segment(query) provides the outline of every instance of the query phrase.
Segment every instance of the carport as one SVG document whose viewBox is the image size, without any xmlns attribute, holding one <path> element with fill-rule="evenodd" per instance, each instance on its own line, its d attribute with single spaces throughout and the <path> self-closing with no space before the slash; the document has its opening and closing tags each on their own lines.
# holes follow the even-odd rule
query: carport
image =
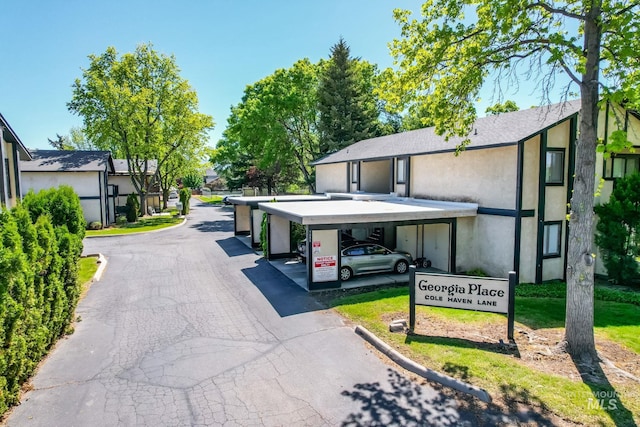
<svg viewBox="0 0 640 427">
<path fill-rule="evenodd" d="M 290 239 L 291 221 L 305 225 L 307 246 L 306 273 L 308 290 L 316 290 L 342 287 L 339 275 L 341 264 L 340 254 L 342 230 L 379 228 L 386 231 L 383 242 L 389 247 L 410 252 L 414 258 L 425 257 L 432 259 L 435 267 L 448 272 L 456 272 L 456 227 L 458 217 L 476 217 L 478 205 L 473 203 L 463 203 L 404 198 L 382 195 L 382 201 L 369 196 L 363 200 L 322 200 L 311 203 L 300 201 L 278 203 L 258 202 L 259 209 L 267 214 L 268 249 L 264 256 L 270 260 L 295 256 L 291 248 L 296 246 Z"/>
<path fill-rule="evenodd" d="M 262 217 L 262 213 L 259 208 L 259 203 L 270 202 L 305 202 L 323 200 L 327 200 L 329 196 L 319 195 L 284 195 L 280 196 L 247 196 L 229 197 L 228 202 L 234 205 L 234 234 L 237 236 L 251 236 L 251 247 L 258 247 L 260 244 L 260 234 Z"/>
</svg>

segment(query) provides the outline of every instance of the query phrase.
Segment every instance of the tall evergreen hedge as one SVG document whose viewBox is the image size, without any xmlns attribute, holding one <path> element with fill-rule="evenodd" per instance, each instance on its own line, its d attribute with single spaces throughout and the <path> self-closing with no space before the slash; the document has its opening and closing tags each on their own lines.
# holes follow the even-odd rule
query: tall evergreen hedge
<svg viewBox="0 0 640 427">
<path fill-rule="evenodd" d="M 51 346 L 67 329 L 72 320 L 80 291 L 77 281 L 77 266 L 82 250 L 82 239 L 85 233 L 83 214 L 78 197 L 69 186 L 26 195 L 21 205 L 9 211 L 5 209 L 0 211 L 0 414 L 18 402 L 20 389 Z"/>
</svg>

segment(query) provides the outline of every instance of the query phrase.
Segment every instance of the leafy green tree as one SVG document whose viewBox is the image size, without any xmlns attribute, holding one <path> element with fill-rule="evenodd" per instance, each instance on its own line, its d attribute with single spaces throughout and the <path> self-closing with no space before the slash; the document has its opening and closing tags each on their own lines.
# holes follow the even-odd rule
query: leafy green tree
<svg viewBox="0 0 640 427">
<path fill-rule="evenodd" d="M 185 187 L 192 189 L 198 189 L 202 187 L 204 183 L 204 175 L 195 171 L 191 171 L 182 177 L 182 182 Z"/>
<path fill-rule="evenodd" d="M 59 150 L 72 150 L 73 148 L 70 143 L 68 139 L 68 137 L 60 135 L 61 134 L 56 134 L 56 139 L 53 140 L 48 138 L 49 145 L 51 145 L 54 149 Z"/>
<path fill-rule="evenodd" d="M 595 206 L 595 211 L 598 216 L 597 231 L 595 241 L 601 252 L 602 257 L 610 279 L 619 284 L 628 283 L 638 279 L 639 271 L 637 258 L 640 257 L 640 174 L 635 174 L 616 181 L 613 191 L 608 202 L 601 205 Z"/>
<path fill-rule="evenodd" d="M 419 104 L 425 107 L 439 134 L 463 136 L 462 149 L 469 143 L 468 135 L 476 118 L 475 106 L 481 89 L 488 78 L 510 83 L 523 73 L 529 82 L 537 85 L 543 101 L 549 99 L 557 75 L 562 72 L 579 90 L 581 101 L 580 131 L 576 145 L 574 186 L 571 200 L 567 270 L 567 292 L 565 348 L 573 356 L 586 362 L 597 360 L 593 330 L 594 252 L 590 236 L 594 236 L 594 191 L 599 101 L 625 102 L 627 108 L 637 109 L 640 101 L 638 55 L 640 48 L 640 3 L 615 0 L 568 0 L 561 2 L 530 0 L 429 0 L 422 5 L 422 19 L 413 19 L 410 11 L 394 10 L 394 17 L 401 26 L 402 36 L 391 44 L 391 51 L 398 65 L 397 71 L 385 70 L 386 82 L 380 91 L 392 107 L 402 109 L 409 105 Z M 570 86 L 563 92 L 568 95 Z"/>
<path fill-rule="evenodd" d="M 493 105 L 486 108 L 485 113 L 492 115 L 497 115 L 501 113 L 514 112 L 519 110 L 519 108 L 515 102 L 511 100 L 508 100 L 503 103 L 497 103 Z"/>
<path fill-rule="evenodd" d="M 240 148 L 240 143 L 236 138 L 230 139 L 226 130 L 222 138 L 218 143 L 215 150 L 211 154 L 209 161 L 216 169 L 219 174 L 226 182 L 229 190 L 239 189 L 246 185 L 246 172 L 251 166 L 253 162 L 251 155 L 245 150 Z"/>
<path fill-rule="evenodd" d="M 315 178 L 311 162 L 318 157 L 317 121 L 317 101 L 316 97 L 318 66 L 310 63 L 307 58 L 295 63 L 290 69 L 278 69 L 271 75 L 247 87 L 241 103 L 233 107 L 222 140 L 218 143 L 214 162 L 219 173 L 226 178 L 230 186 L 240 182 L 246 183 L 249 178 L 246 174 L 252 166 L 262 174 L 269 189 L 283 188 L 302 179 L 313 193 L 315 186 Z"/>
<path fill-rule="evenodd" d="M 208 137 L 207 131 L 213 127 L 212 117 L 198 112 L 198 101 L 196 93 L 180 75 L 175 58 L 156 53 L 151 44 L 142 44 L 132 53 L 126 53 L 119 58 L 115 48 L 110 47 L 101 55 L 89 55 L 90 65 L 83 72 L 83 78 L 75 80 L 72 99 L 67 105 L 69 110 L 83 117 L 85 135 L 96 147 L 111 151 L 114 156 L 126 159 L 133 184 L 138 194 L 142 211 L 146 212 L 146 194 L 154 183 L 147 178 L 151 160 L 157 160 L 157 167 L 161 168 L 177 152 L 203 146 Z"/>
<path fill-rule="evenodd" d="M 179 178 L 190 175 L 199 175 L 201 182 L 204 175 L 203 171 L 205 168 L 205 162 L 211 151 L 210 147 L 201 146 L 198 144 L 186 144 L 180 150 L 176 150 L 157 170 L 157 177 L 163 197 L 163 209 L 167 207 L 167 201 L 171 188 L 177 185 Z"/>
<path fill-rule="evenodd" d="M 98 148 L 85 138 L 83 130 L 79 127 L 72 127 L 70 130 L 70 134 L 64 136 L 57 134 L 55 140 L 48 139 L 50 145 L 57 150 L 97 150 Z"/>
<path fill-rule="evenodd" d="M 373 78 L 376 72 L 375 66 L 350 56 L 350 48 L 341 37 L 338 43 L 331 48 L 331 57 L 322 73 L 318 90 L 319 129 L 320 143 L 319 149 L 322 156 L 335 152 L 355 142 L 380 135 L 379 106 L 373 93 Z"/>
</svg>

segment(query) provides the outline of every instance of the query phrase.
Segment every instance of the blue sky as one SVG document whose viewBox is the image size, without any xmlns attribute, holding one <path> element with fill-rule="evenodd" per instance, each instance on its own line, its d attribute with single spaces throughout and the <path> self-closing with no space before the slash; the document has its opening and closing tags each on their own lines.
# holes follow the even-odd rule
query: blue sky
<svg viewBox="0 0 640 427">
<path fill-rule="evenodd" d="M 71 127 L 82 125 L 81 118 L 68 112 L 66 104 L 71 98 L 71 85 L 88 65 L 88 54 L 102 54 L 108 46 L 114 46 L 119 53 L 132 52 L 138 44 L 151 42 L 159 53 L 175 56 L 183 78 L 188 80 L 199 96 L 200 111 L 213 116 L 216 126 L 210 135 L 209 145 L 213 147 L 224 131 L 230 107 L 240 102 L 245 87 L 271 74 L 278 68 L 289 68 L 297 59 L 308 58 L 313 62 L 329 56 L 330 47 L 342 36 L 350 47 L 352 55 L 377 64 L 382 69 L 392 65 L 387 44 L 399 35 L 399 28 L 392 18 L 392 10 L 397 7 L 418 10 L 421 2 L 413 0 L 197 0 L 34 0 L 7 1 L 1 7 L 3 38 L 0 50 L 0 111 L 26 146 L 30 148 L 50 148 L 47 138 L 54 139 L 56 134 L 67 135 Z M 527 108 L 539 102 L 523 82 L 517 94 L 506 94 L 508 99 L 514 99 L 521 108 Z M 489 96 L 482 100 L 489 105 Z"/>
</svg>

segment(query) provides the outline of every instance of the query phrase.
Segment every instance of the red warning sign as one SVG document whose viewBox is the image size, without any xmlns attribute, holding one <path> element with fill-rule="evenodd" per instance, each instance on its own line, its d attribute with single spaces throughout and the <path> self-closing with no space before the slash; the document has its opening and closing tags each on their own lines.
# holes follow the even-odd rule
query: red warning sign
<svg viewBox="0 0 640 427">
<path fill-rule="evenodd" d="M 318 257 L 314 257 L 314 267 L 316 268 L 331 267 L 336 267 L 337 264 L 337 260 L 335 256 L 322 256 Z"/>
</svg>

